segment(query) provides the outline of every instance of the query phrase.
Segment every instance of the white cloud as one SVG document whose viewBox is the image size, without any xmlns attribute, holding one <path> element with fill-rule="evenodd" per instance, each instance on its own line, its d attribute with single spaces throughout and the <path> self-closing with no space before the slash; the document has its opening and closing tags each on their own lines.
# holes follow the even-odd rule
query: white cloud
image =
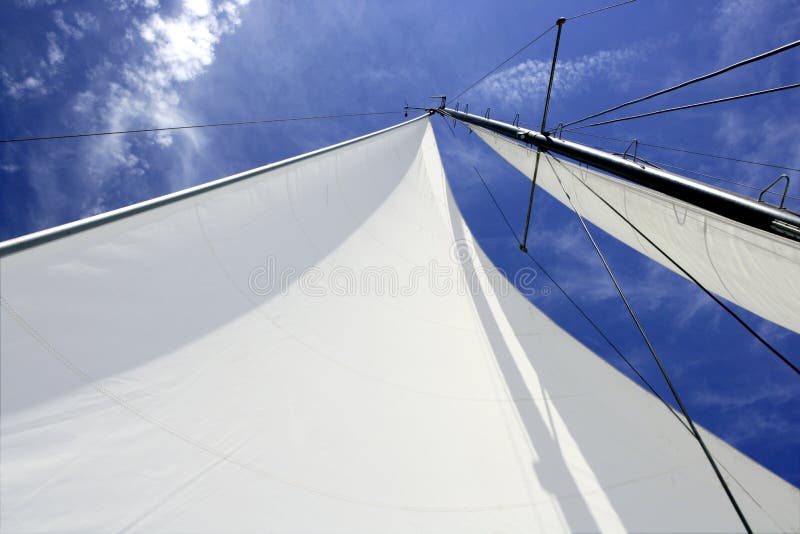
<svg viewBox="0 0 800 534">
<path fill-rule="evenodd" d="M 764 36 L 769 36 L 773 42 L 785 42 L 797 39 L 797 29 L 800 25 L 800 5 L 794 0 L 728 0 L 719 3 L 719 7 L 710 18 L 713 22 L 711 26 L 715 34 L 719 35 L 720 45 L 718 49 L 722 62 L 736 60 L 751 55 L 755 51 L 767 51 L 770 47 L 763 47 Z"/>
<path fill-rule="evenodd" d="M 21 7 L 32 8 L 41 5 L 53 5 L 61 0 L 16 0 L 16 4 Z"/>
<path fill-rule="evenodd" d="M 793 447 L 800 442 L 800 433 L 793 421 L 782 412 L 761 410 L 754 408 L 743 410 L 725 429 L 722 438 L 738 447 L 751 440 L 763 441 L 766 437 L 779 436 L 785 447 Z"/>
<path fill-rule="evenodd" d="M 141 20 L 135 21 L 133 30 L 126 35 L 131 52 L 129 60 L 121 65 L 111 64 L 100 66 L 93 76 L 92 90 L 81 93 L 72 108 L 83 113 L 92 109 L 97 116 L 91 127 L 106 130 L 183 125 L 195 122 L 191 113 L 181 108 L 181 85 L 200 77 L 214 61 L 216 47 L 223 36 L 235 30 L 241 22 L 239 14 L 246 1 L 213 3 L 207 0 L 184 0 L 177 11 L 169 15 L 154 11 Z M 98 186 L 118 169 L 128 176 L 142 175 L 149 169 L 147 161 L 136 155 L 139 151 L 133 148 L 141 143 L 151 143 L 163 147 L 171 147 L 184 163 L 183 173 L 172 177 L 171 189 L 188 185 L 183 176 L 189 173 L 192 157 L 203 145 L 202 133 L 191 131 L 181 133 L 179 146 L 169 132 L 160 132 L 137 138 L 108 137 L 98 141 L 87 154 L 88 178 Z M 95 211 L 102 207 L 88 206 L 87 211 Z"/>
<path fill-rule="evenodd" d="M 76 12 L 74 16 L 76 23 L 82 30 L 96 30 L 99 26 L 97 19 L 95 16 L 88 12 Z"/>
<path fill-rule="evenodd" d="M 80 39 L 83 37 L 83 33 L 79 27 L 71 25 L 65 21 L 64 15 L 63 11 L 59 10 L 55 10 L 53 14 L 56 25 L 62 32 L 68 36 L 76 39 Z"/>
<path fill-rule="evenodd" d="M 800 145 L 796 141 L 800 133 L 800 125 L 792 114 L 785 111 L 795 109 L 799 101 L 792 91 L 773 95 L 719 113 L 718 126 L 712 137 L 719 143 L 718 153 L 734 155 L 739 158 L 795 167 L 800 166 Z M 797 29 L 800 25 L 800 4 L 794 1 L 778 0 L 767 2 L 756 0 L 732 0 L 721 4 L 716 14 L 714 27 L 720 58 L 719 65 L 768 50 L 778 44 L 796 39 Z M 749 165 L 736 165 L 715 174 L 754 186 L 764 187 L 784 171 Z M 768 62 L 773 68 L 756 70 L 750 81 L 756 89 L 791 82 L 792 68 L 781 71 L 779 59 L 773 58 Z M 787 198 L 787 208 L 795 210 L 800 209 L 800 202 Z M 800 190 L 796 183 L 791 183 L 789 195 L 800 196 Z M 757 192 L 742 190 L 745 195 L 756 196 Z M 743 74 L 759 67 L 753 66 L 743 70 Z M 796 55 L 794 51 L 785 53 Z M 779 197 L 771 197 L 774 202 Z"/>
<path fill-rule="evenodd" d="M 769 384 L 769 386 L 753 387 L 747 391 L 738 388 L 735 394 L 726 394 L 706 389 L 699 390 L 693 397 L 693 404 L 707 408 L 728 411 L 736 411 L 766 401 L 773 405 L 778 405 L 791 402 L 797 396 L 798 388 L 780 384 Z"/>
<path fill-rule="evenodd" d="M 47 94 L 47 90 L 42 79 L 36 76 L 26 76 L 20 81 L 15 81 L 7 71 L 3 69 L 0 72 L 0 77 L 8 95 L 17 99 L 27 96 L 39 96 Z"/>
<path fill-rule="evenodd" d="M 56 34 L 52 32 L 48 32 L 47 35 L 48 45 L 47 60 L 49 65 L 53 67 L 63 62 L 65 58 L 64 51 L 58 43 Z"/>
<path fill-rule="evenodd" d="M 61 71 L 61 67 L 66 59 L 66 41 L 73 39 L 77 40 L 82 39 L 87 31 L 97 30 L 99 26 L 95 16 L 87 12 L 77 12 L 73 14 L 74 24 L 69 23 L 63 11 L 57 9 L 52 13 L 55 26 L 58 31 L 49 31 L 45 33 L 47 45 L 46 51 L 43 57 L 37 61 L 28 62 L 20 71 L 14 74 L 4 69 L 0 75 L 7 94 L 16 99 L 41 96 L 48 94 L 53 81 Z M 26 6 L 33 7 L 34 3 L 27 3 Z"/>
<path fill-rule="evenodd" d="M 0 164 L 0 170 L 1 170 L 6 173 L 14 173 L 19 171 L 20 169 L 21 168 L 17 165 L 12 163 L 2 163 L 4 164 Z"/>
<path fill-rule="evenodd" d="M 90 13 L 79 11 L 72 14 L 74 21 L 74 25 L 67 22 L 64 12 L 60 10 L 54 10 L 53 15 L 56 26 L 68 37 L 79 40 L 85 36 L 85 31 L 98 29 L 99 25 L 96 17 Z"/>
<path fill-rule="evenodd" d="M 588 80 L 618 80 L 628 68 L 623 71 L 621 67 L 640 57 L 639 49 L 625 48 L 620 50 L 602 51 L 570 60 L 559 60 L 554 80 L 554 90 L 563 95 L 580 92 Z M 512 67 L 491 75 L 479 85 L 477 89 L 492 100 L 501 100 L 512 105 L 520 105 L 524 102 L 543 97 L 549 81 L 550 61 L 540 60 L 527 60 Z"/>
<path fill-rule="evenodd" d="M 119 11 L 126 11 L 134 7 L 140 7 L 152 10 L 157 9 L 160 5 L 159 0 L 107 0 L 107 4 L 113 9 Z"/>
</svg>

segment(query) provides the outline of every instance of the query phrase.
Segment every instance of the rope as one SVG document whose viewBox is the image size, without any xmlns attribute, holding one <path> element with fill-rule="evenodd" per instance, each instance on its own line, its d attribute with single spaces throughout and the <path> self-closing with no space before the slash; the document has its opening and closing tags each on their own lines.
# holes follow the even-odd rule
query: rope
<svg viewBox="0 0 800 534">
<path fill-rule="evenodd" d="M 677 166 L 673 164 L 666 163 L 650 160 L 653 164 L 691 173 L 714 180 L 723 182 L 749 189 L 760 192 L 762 192 L 763 188 L 740 182 L 724 178 L 719 177 L 698 171 Z M 770 190 L 764 191 L 767 194 L 783 197 L 782 193 Z M 796 200 L 800 200 L 800 197 L 787 194 L 785 198 Z"/>
<path fill-rule="evenodd" d="M 686 424 L 632 363 L 622 352 L 619 348 L 604 332 L 601 328 L 569 294 L 531 253 L 526 251 L 524 253 L 536 268 L 540 270 L 587 322 L 614 351 L 652 393 L 656 398 L 660 400 L 684 427 L 691 433 L 691 429 Z M 495 207 L 501 216 L 517 244 L 521 244 L 518 236 L 505 212 L 502 208 L 485 180 L 476 167 L 472 166 L 491 199 Z M 447 120 L 442 118 L 463 149 L 463 144 Z"/>
<path fill-rule="evenodd" d="M 612 119 L 564 129 L 562 131 L 573 131 L 579 129 L 603 125 L 646 117 L 661 114 L 682 110 L 694 108 L 726 102 L 767 94 L 796 88 L 800 87 L 800 83 L 787 85 L 748 93 L 717 99 L 654 111 L 635 115 Z"/>
<path fill-rule="evenodd" d="M 614 351 L 650 391 L 667 409 L 684 428 L 688 432 L 693 435 L 692 430 L 676 411 L 655 389 L 652 385 L 625 356 L 619 348 L 604 332 L 601 328 L 584 310 L 530 252 L 524 252 L 534 266 L 542 272 L 576 310 Z M 518 236 L 505 212 L 502 208 L 483 177 L 475 166 L 472 166 L 492 201 L 518 245 L 520 244 Z M 765 514 L 777 527 L 781 528 L 774 519 L 761 504 L 726 467 L 721 461 L 717 460 L 718 464 L 742 490 Z M 463 149 L 465 148 L 463 144 L 448 121 L 442 118 Z"/>
<path fill-rule="evenodd" d="M 402 111 L 385 111 L 383 112 L 371 112 L 333 115 L 323 115 L 299 117 L 294 117 L 247 121 L 215 123 L 196 125 L 186 125 L 180 126 L 137 129 L 114 131 L 70 134 L 47 136 L 19 138 L 0 139 L 0 143 L 10 143 L 62 139 L 138 133 L 167 131 L 228 126 L 260 124 L 297 121 L 326 119 L 369 116 L 403 113 Z"/>
<path fill-rule="evenodd" d="M 764 59 L 776 54 L 783 52 L 800 45 L 800 39 L 772 50 L 738 62 L 713 72 L 695 78 L 665 89 L 650 94 L 624 103 L 570 122 L 563 125 L 566 127 L 597 117 L 633 104 L 641 102 L 676 90 L 714 77 L 730 71 L 742 66 Z"/>
<path fill-rule="evenodd" d="M 615 213 L 635 231 L 640 236 L 644 239 L 668 260 L 688 278 L 693 282 L 746 329 L 751 334 L 795 372 L 800 376 L 800 369 L 755 331 L 748 323 L 703 285 L 676 261 L 620 212 L 587 184 L 573 173 L 565 164 L 556 158 L 552 158 L 569 172 L 577 182 L 582 184 L 596 197 Z"/>
<path fill-rule="evenodd" d="M 506 225 L 509 229 L 515 241 L 519 244 L 520 242 L 519 238 L 511 223 L 506 214 L 499 204 L 489 187 L 487 183 L 482 176 L 478 170 L 474 165 L 473 168 L 483 185 L 490 197 L 493 203 L 502 217 Z M 551 277 L 551 281 L 555 282 Z"/>
<path fill-rule="evenodd" d="M 557 25 L 552 24 L 531 40 L 524 45 L 511 55 L 456 95 L 450 101 L 455 101 L 472 89 L 488 77 L 543 37 Z M 566 18 L 567 21 L 581 18 L 635 2 L 637 0 L 628 0 L 622 2 L 597 9 Z"/>
<path fill-rule="evenodd" d="M 743 525 L 748 533 L 752 534 L 752 530 L 717 465 L 695 425 L 652 344 L 638 318 L 627 299 L 612 270 L 601 250 L 595 241 L 583 218 L 577 210 L 549 158 L 546 159 L 568 201 L 596 252 L 600 258 L 631 318 L 635 324 L 642 338 L 646 344 L 681 411 L 703 451 Z"/>
<path fill-rule="evenodd" d="M 600 8 L 582 13 L 578 15 L 567 17 L 567 20 L 575 20 L 580 18 L 598 13 L 618 7 L 635 2 L 637 0 L 628 0 L 616 4 L 610 5 Z"/>
<path fill-rule="evenodd" d="M 452 100 L 456 100 L 463 95 L 472 89 L 511 60 L 543 37 L 554 28 L 557 26 L 553 24 L 547 28 L 530 41 L 524 45 L 511 55 L 467 87 L 467 88 L 458 93 Z"/>
<path fill-rule="evenodd" d="M 800 172 L 800 168 L 791 167 L 774 164 L 736 158 L 729 156 L 719 155 L 699 152 L 677 147 L 671 147 L 660 145 L 647 143 L 639 141 L 639 145 L 665 150 L 707 157 L 735 162 L 768 167 L 783 170 L 795 171 Z M 625 139 L 598 135 L 593 133 L 571 130 L 574 134 L 612 141 L 617 141 L 623 143 L 628 143 L 631 139 Z"/>
<path fill-rule="evenodd" d="M 668 404 L 650 383 L 624 355 L 618 347 L 591 318 L 583 309 L 531 253 L 524 252 L 533 264 L 537 268 L 547 277 L 588 323 L 639 378 L 642 382 L 688 432 L 694 436 L 692 430 L 672 406 Z M 519 239 L 507 216 L 486 182 L 476 167 L 472 166 L 475 171 L 515 240 L 519 245 Z M 778 528 L 782 528 L 761 504 L 727 468 L 721 461 L 717 460 L 718 464 L 742 490 L 765 514 Z M 464 146 L 447 120 L 442 118 L 464 150 Z"/>
<path fill-rule="evenodd" d="M 649 157 L 645 158 L 640 153 L 636 158 L 637 162 L 643 163 L 656 168 L 669 168 L 678 170 L 686 173 L 690 173 L 707 178 L 711 180 L 723 182 L 740 187 L 749 189 L 763 193 L 780 197 L 784 196 L 783 194 L 772 190 L 764 190 L 764 188 L 741 182 L 720 177 L 699 171 L 678 166 L 673 164 L 657 161 Z M 606 146 L 601 146 L 597 144 L 587 145 L 593 148 L 620 156 L 626 155 L 619 152 L 615 152 L 613 148 Z M 800 198 L 786 193 L 785 198 L 800 201 Z M 638 144 L 643 145 L 643 143 Z"/>
</svg>

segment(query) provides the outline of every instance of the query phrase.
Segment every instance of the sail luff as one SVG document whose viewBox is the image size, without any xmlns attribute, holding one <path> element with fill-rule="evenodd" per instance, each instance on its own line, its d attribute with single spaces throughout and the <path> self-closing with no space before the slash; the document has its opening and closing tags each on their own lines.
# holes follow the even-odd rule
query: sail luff
<svg viewBox="0 0 800 534">
<path fill-rule="evenodd" d="M 5 256 L 64 237 L 81 232 L 128 217 L 183 200 L 246 180 L 267 172 L 277 170 L 283 167 L 339 149 L 382 134 L 403 126 L 426 118 L 430 114 L 424 114 L 407 121 L 345 141 L 232 175 L 121 208 L 29 234 L 10 239 L 0 242 L 0 257 Z"/>
</svg>

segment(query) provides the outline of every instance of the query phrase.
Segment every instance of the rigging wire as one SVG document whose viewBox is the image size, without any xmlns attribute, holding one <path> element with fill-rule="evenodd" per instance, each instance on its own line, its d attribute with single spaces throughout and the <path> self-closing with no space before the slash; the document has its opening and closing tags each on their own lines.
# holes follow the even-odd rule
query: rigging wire
<svg viewBox="0 0 800 534">
<path fill-rule="evenodd" d="M 587 322 L 601 337 L 648 388 L 656 398 L 660 400 L 687 430 L 691 433 L 691 429 L 678 415 L 675 411 L 661 396 L 651 384 L 622 352 L 619 348 L 605 333 L 601 328 L 555 279 L 529 251 L 524 253 L 533 264 L 537 268 L 544 274 Z M 521 244 L 519 237 L 509 219 L 477 167 L 473 165 L 472 167 L 478 177 L 517 244 Z M 442 118 L 463 149 L 463 144 L 447 120 Z"/>
<path fill-rule="evenodd" d="M 552 158 L 571 174 L 576 181 L 582 184 L 596 197 L 604 204 L 615 213 L 640 236 L 645 240 L 667 259 L 690 280 L 694 283 L 747 330 L 752 335 L 796 373 L 800 376 L 800 369 L 752 328 L 747 322 L 702 284 L 675 260 L 637 227 L 624 215 L 587 184 L 573 173 L 566 165 L 557 158 Z"/>
<path fill-rule="evenodd" d="M 571 207 L 582 227 L 603 264 L 630 316 L 647 346 L 682 413 L 703 451 L 736 512 L 740 520 L 748 533 L 752 534 L 752 530 L 729 487 L 694 423 L 680 397 L 656 351 L 644 330 L 636 314 L 627 299 L 612 270 L 599 246 L 595 241 L 589 229 L 584 220 L 573 203 L 552 163 L 548 157 L 546 159 Z"/>
<path fill-rule="evenodd" d="M 659 394 L 651 384 L 622 352 L 619 348 L 605 333 L 602 329 L 530 252 L 524 252 L 533 265 L 543 273 L 575 309 L 636 375 L 650 391 L 667 409 L 684 428 L 688 432 L 693 435 L 692 430 L 673 407 Z M 479 178 L 497 210 L 503 219 L 511 234 L 518 245 L 520 244 L 519 237 L 505 212 L 476 166 L 473 165 L 473 169 Z M 717 460 L 718 464 L 737 485 L 765 514 L 779 529 L 781 528 L 770 514 L 721 461 Z M 465 148 L 461 140 L 447 120 L 443 117 L 444 122 L 463 149 Z"/>
<path fill-rule="evenodd" d="M 649 159 L 650 162 L 656 165 L 670 168 L 685 172 L 691 173 L 708 178 L 709 179 L 723 182 L 760 192 L 763 191 L 767 194 L 778 196 L 783 196 L 782 194 L 775 191 L 769 190 L 765 191 L 760 187 L 720 177 L 694 170 L 681 167 L 673 164 L 661 162 Z M 800 201 L 800 197 L 799 197 L 788 194 L 784 197 L 786 198 Z"/>
<path fill-rule="evenodd" d="M 618 7 L 635 2 L 637 0 L 628 0 L 600 8 L 582 13 L 571 17 L 567 17 L 567 20 L 575 20 L 587 16 L 595 14 Z"/>
<path fill-rule="evenodd" d="M 621 104 L 567 123 L 563 127 L 568 127 L 573 125 L 620 109 L 624 107 L 644 101 L 708 79 L 712 78 L 740 67 L 769 57 L 791 49 L 800 45 L 800 40 L 797 40 L 772 50 L 738 62 L 718 70 L 692 79 L 670 87 Z"/>
<path fill-rule="evenodd" d="M 636 119 L 666 113 L 721 103 L 777 92 L 791 89 L 800 88 L 800 83 L 787 85 L 763 90 L 727 97 L 690 104 L 658 110 L 640 114 L 611 119 L 603 121 L 577 126 L 570 128 L 561 128 L 564 132 L 614 123 Z"/>
<path fill-rule="evenodd" d="M 451 101 L 455 101 L 483 81 L 525 50 L 535 43 L 556 27 L 555 23 L 548 27 L 531 40 L 525 44 L 510 56 L 475 81 L 466 88 L 458 93 Z M 632 3 L 638 0 L 628 0 L 621 2 L 566 18 L 567 21 L 581 18 Z"/>
<path fill-rule="evenodd" d="M 552 24 L 539 34 L 511 55 L 471 84 L 465 89 L 458 93 L 452 100 L 456 100 L 479 84 L 489 76 L 494 73 L 514 58 L 539 40 L 556 27 L 556 24 Z"/>
<path fill-rule="evenodd" d="M 800 168 L 791 167 L 768 163 L 741 159 L 728 156 L 699 152 L 677 147 L 671 147 L 643 142 L 639 140 L 639 145 L 664 150 L 690 154 L 735 162 L 768 167 L 783 170 L 795 171 L 800 172 Z M 625 139 L 600 135 L 588 132 L 579 131 L 574 129 L 569 131 L 574 134 L 624 143 L 628 143 L 631 139 Z"/>
<path fill-rule="evenodd" d="M 678 170 L 683 172 L 695 174 L 712 180 L 722 182 L 767 194 L 800 201 L 800 197 L 794 196 L 787 193 L 785 196 L 781 193 L 771 190 L 765 190 L 764 188 L 741 182 L 713 175 L 699 171 L 675 165 L 670 163 L 660 162 L 648 157 L 646 159 L 639 154 L 634 161 L 642 163 L 658 168 L 664 167 Z M 606 146 L 599 146 L 596 144 L 587 146 L 622 157 L 626 156 L 626 154 L 615 152 L 614 149 Z M 640 141 L 639 145 L 644 145 Z"/>
<path fill-rule="evenodd" d="M 0 143 L 10 143 L 74 138 L 76 138 L 138 133 L 168 131 L 203 128 L 273 123 L 312 120 L 341 118 L 371 116 L 404 113 L 401 111 L 384 111 L 380 112 L 371 112 L 344 114 L 318 115 L 314 116 L 293 117 L 246 121 L 214 123 L 195 125 L 188 125 L 169 127 L 162 127 L 126 130 L 99 132 L 70 134 L 47 136 L 19 138 L 0 139 Z"/>
</svg>

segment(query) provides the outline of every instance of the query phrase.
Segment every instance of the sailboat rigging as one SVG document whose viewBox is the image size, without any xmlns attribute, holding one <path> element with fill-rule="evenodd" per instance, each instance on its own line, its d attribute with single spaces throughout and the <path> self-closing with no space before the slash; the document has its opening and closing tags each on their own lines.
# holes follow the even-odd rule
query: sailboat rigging
<svg viewBox="0 0 800 534">
<path fill-rule="evenodd" d="M 447 100 L 413 119 L 337 144 L 134 205 L 0 243 L 0 428 L 0 507 L 4 529 L 24 531 L 340 531 L 352 532 L 623 531 L 799 531 L 800 491 L 694 422 L 590 231 L 587 221 L 642 255 L 694 282 L 796 373 L 800 368 L 729 307 L 727 301 L 800 334 L 800 215 L 650 165 L 562 138 L 560 132 L 597 114 L 549 130 L 546 120 L 562 27 L 569 18 L 560 19 L 540 131 L 446 106 Z M 452 192 L 431 122 L 435 114 L 464 125 L 532 182 L 521 250 L 536 262 L 526 246 L 535 187 L 574 211 L 654 357 L 681 411 L 673 409 L 561 286 L 557 286 L 650 389 L 646 391 L 556 324 L 497 268 L 475 238 Z M 127 133 L 131 130 L 5 140 L 11 142 Z M 175 127 L 212 127 L 292 120 L 288 118 Z"/>
</svg>

